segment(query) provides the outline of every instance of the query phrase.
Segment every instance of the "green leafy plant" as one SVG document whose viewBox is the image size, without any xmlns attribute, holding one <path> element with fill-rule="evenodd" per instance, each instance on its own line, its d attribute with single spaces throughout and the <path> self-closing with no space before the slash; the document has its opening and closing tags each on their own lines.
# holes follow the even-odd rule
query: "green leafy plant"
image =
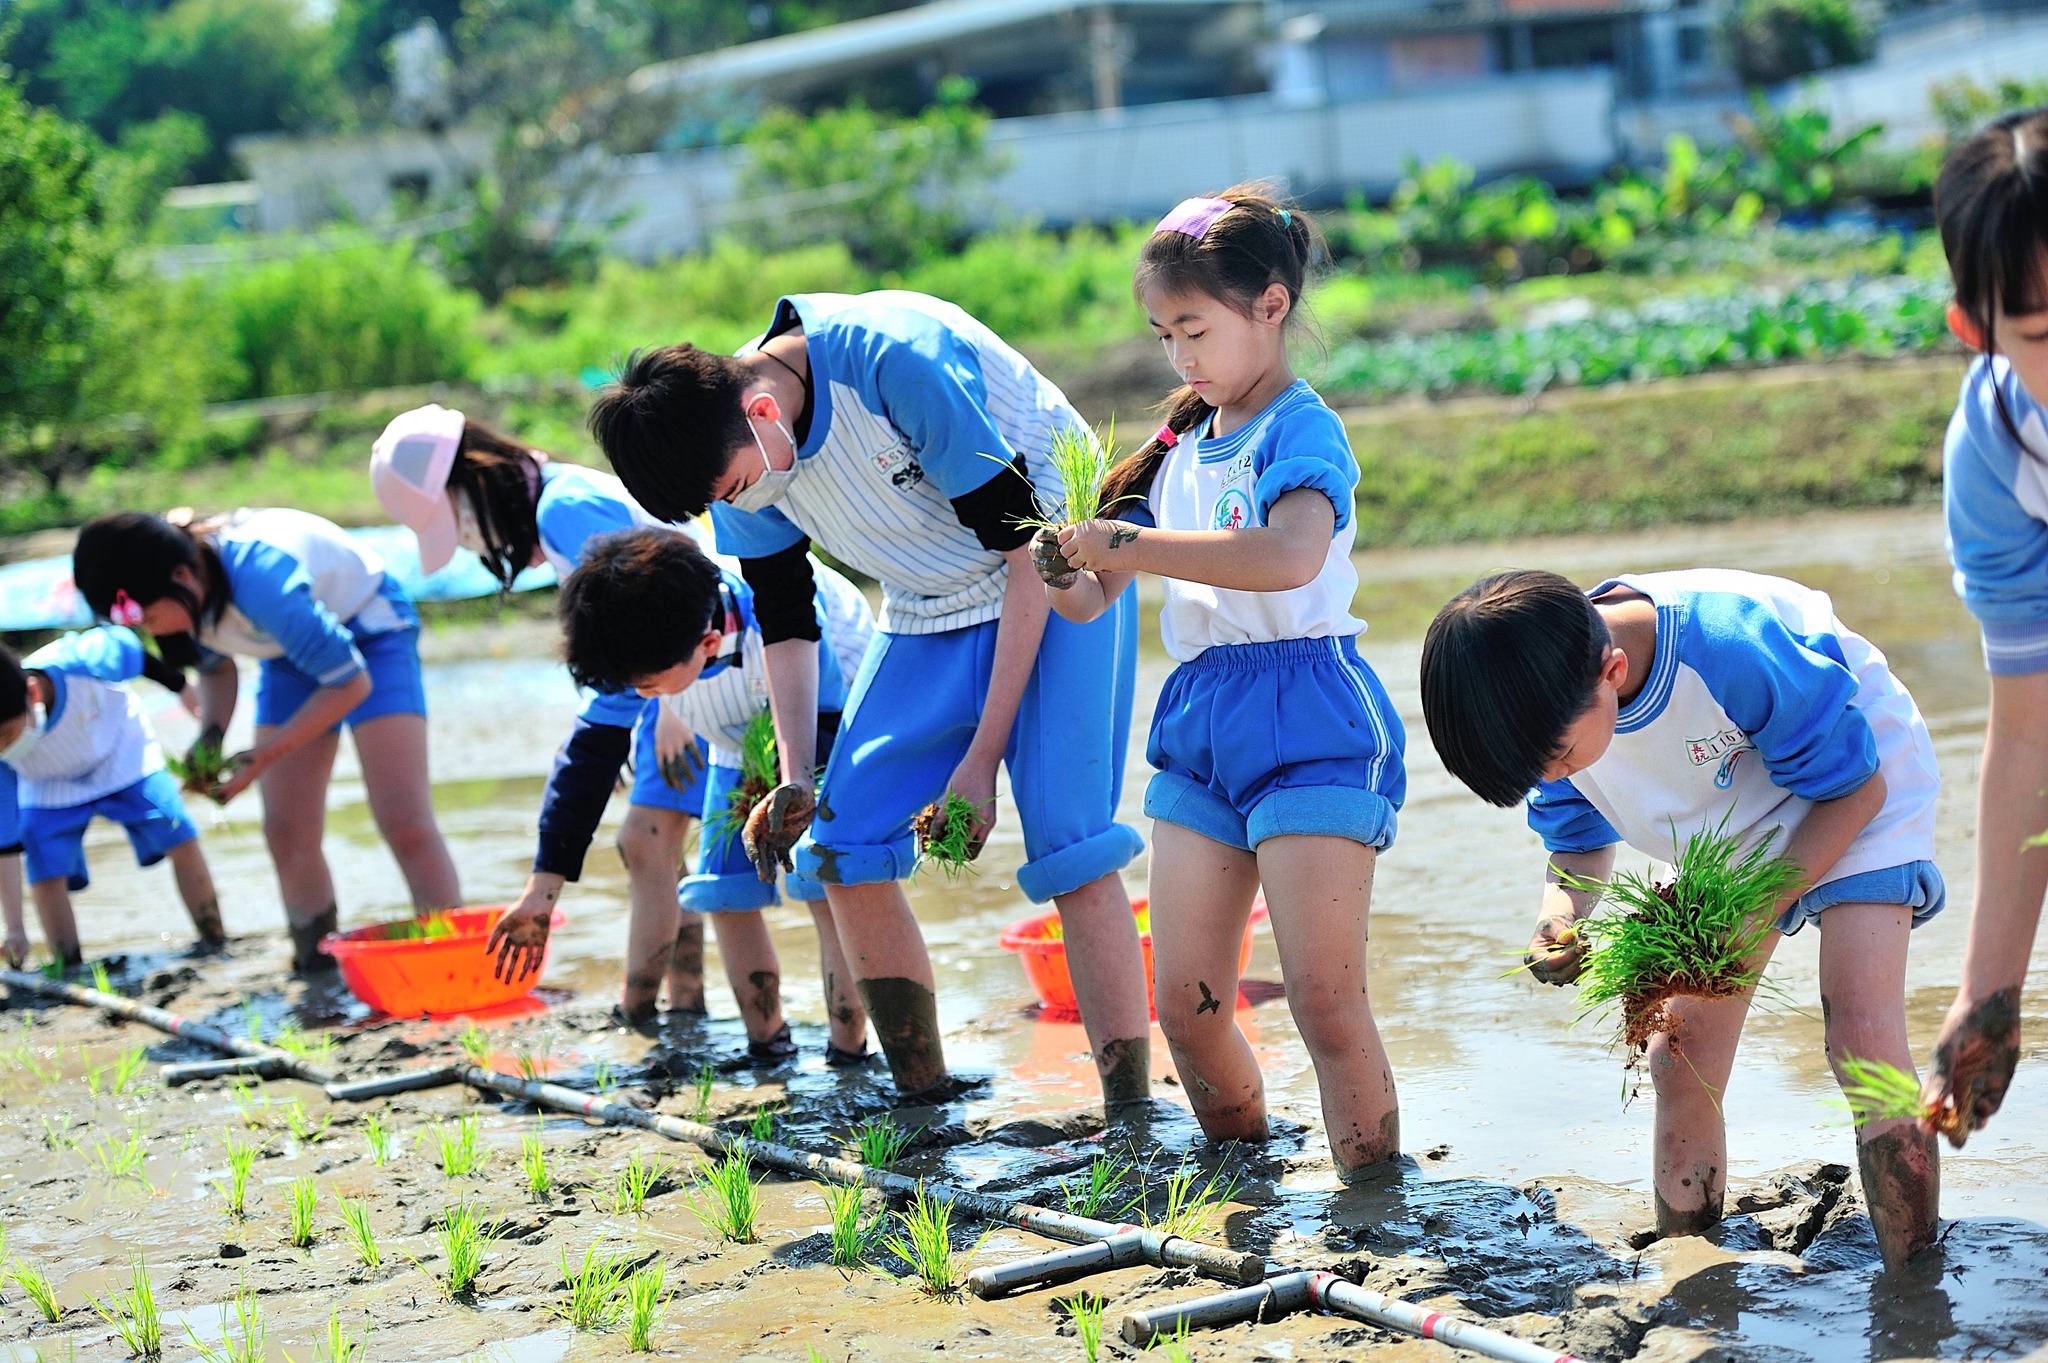
<svg viewBox="0 0 2048 1363">
<path fill-rule="evenodd" d="M 546 1149 L 540 1133 L 528 1133 L 522 1140 L 521 1163 L 529 1194 L 536 1198 L 547 1198 L 552 1186 L 552 1177 L 547 1161 Z"/>
<path fill-rule="evenodd" d="M 910 1209 L 895 1213 L 901 1230 L 887 1241 L 889 1250 L 910 1265 L 923 1291 L 933 1296 L 953 1296 L 960 1286 L 965 1260 L 972 1252 L 956 1253 L 951 1242 L 952 1202 L 929 1197 L 924 1183 L 919 1183 Z"/>
<path fill-rule="evenodd" d="M 115 993 L 108 970 L 104 962 L 94 961 L 91 967 L 91 974 L 94 989 L 101 994 L 111 995 Z"/>
<path fill-rule="evenodd" d="M 1046 458 L 1059 482 L 1059 496 L 1048 499 L 1033 489 L 1036 516 L 1019 519 L 1020 528 L 1058 529 L 1098 518 L 1113 509 L 1102 504 L 1103 485 L 1117 461 L 1113 420 L 1099 435 L 1086 429 L 1063 425 L 1052 432 Z M 984 457 L 1009 468 L 1014 468 L 992 454 Z"/>
<path fill-rule="evenodd" d="M 461 1117 L 451 1126 L 444 1124 L 435 1130 L 442 1169 L 446 1177 L 453 1178 L 471 1175 L 481 1168 L 484 1158 L 479 1143 L 479 1128 L 477 1118 L 471 1114 Z"/>
<path fill-rule="evenodd" d="M 146 1064 L 146 1049 L 138 1044 L 124 1052 L 113 1064 L 110 1087 L 112 1092 L 118 1094 L 127 1091 Z"/>
<path fill-rule="evenodd" d="M 383 939 L 388 941 L 423 940 L 441 940 L 459 935 L 460 929 L 454 917 L 455 910 L 436 910 L 384 924 Z"/>
<path fill-rule="evenodd" d="M 515 1056 L 516 1071 L 521 1077 L 531 1082 L 543 1081 L 552 1068 L 551 1055 L 553 1040 L 549 1037 L 538 1052 L 528 1048 L 522 1048 Z"/>
<path fill-rule="evenodd" d="M 693 1089 L 694 1100 L 692 1110 L 693 1120 L 700 1122 L 708 1121 L 711 1115 L 711 1098 L 715 1076 L 712 1066 L 707 1063 L 700 1066 L 694 1078 Z"/>
<path fill-rule="evenodd" d="M 445 1209 L 437 1234 L 443 1252 L 444 1272 L 439 1281 L 445 1294 L 452 1300 L 462 1300 L 469 1296 L 485 1265 L 491 1248 L 500 1233 L 500 1222 L 484 1222 L 481 1212 L 466 1199 Z"/>
<path fill-rule="evenodd" d="M 1922 1100 L 1921 1081 L 1911 1073 L 1883 1061 L 1846 1055 L 1841 1059 L 1841 1096 L 1834 1102 L 1850 1111 L 1857 1126 L 1888 1120 L 1921 1120 L 1937 1116 L 1939 1111 Z"/>
<path fill-rule="evenodd" d="M 184 755 L 167 750 L 164 755 L 165 767 L 184 791 L 197 794 L 207 793 L 218 787 L 229 766 L 229 760 L 219 741 L 203 735 Z"/>
<path fill-rule="evenodd" d="M 634 1274 L 624 1288 L 628 1308 L 627 1329 L 629 1351 L 651 1352 L 653 1331 L 668 1300 L 665 1291 L 665 1264 L 657 1257 Z"/>
<path fill-rule="evenodd" d="M 378 1167 L 384 1166 L 394 1154 L 394 1134 L 385 1126 L 380 1114 L 372 1111 L 364 1119 L 365 1137 L 373 1164 Z"/>
<path fill-rule="evenodd" d="M 329 1032 L 308 1033 L 303 1030 L 296 1019 L 288 1019 L 272 1041 L 276 1047 L 310 1064 L 325 1068 L 331 1064 L 336 1050 L 335 1040 Z"/>
<path fill-rule="evenodd" d="M 467 1022 L 457 1038 L 458 1045 L 471 1064 L 480 1068 L 487 1068 L 489 1059 L 489 1040 L 486 1031 L 472 1020 Z"/>
<path fill-rule="evenodd" d="M 700 1162 L 685 1196 L 694 1213 L 726 1242 L 751 1243 L 755 1240 L 758 1211 L 758 1186 L 752 1177 L 750 1159 L 743 1148 L 733 1148 L 716 1162 Z"/>
<path fill-rule="evenodd" d="M 1146 1225 L 1162 1234 L 1193 1239 L 1207 1234 L 1212 1230 L 1215 1213 L 1234 1196 L 1237 1186 L 1236 1178 L 1226 1178 L 1219 1172 L 1203 1180 L 1200 1169 L 1189 1156 L 1183 1156 L 1179 1166 L 1166 1178 L 1164 1206 L 1157 1218 L 1147 1217 Z"/>
<path fill-rule="evenodd" d="M 1799 865 L 1772 853 L 1773 834 L 1745 853 L 1723 825 L 1693 833 L 1679 856 L 1674 880 L 1661 886 L 1642 873 L 1622 873 L 1603 883 L 1573 881 L 1575 887 L 1601 893 L 1605 903 L 1580 929 L 1591 942 L 1580 977 L 1579 1015 L 1583 1016 L 1620 1005 L 1621 1039 L 1632 1059 L 1644 1053 L 1653 1035 L 1677 1031 L 1669 1001 L 1681 997 L 1736 997 L 1757 986 L 1762 973 L 1750 960 L 1773 927 L 1769 910 L 1803 875 Z"/>
<path fill-rule="evenodd" d="M 144 1180 L 144 1165 L 147 1158 L 140 1131 L 131 1131 L 125 1140 L 92 1141 L 92 1158 L 104 1176 L 112 1180 Z"/>
<path fill-rule="evenodd" d="M 367 1350 L 363 1331 L 352 1331 L 341 1323 L 338 1312 L 331 1312 L 325 1331 L 319 1339 L 320 1363 L 367 1363 Z M 291 1354 L 286 1352 L 287 1363 L 296 1363 Z"/>
<path fill-rule="evenodd" d="M 161 1314 L 144 1261 L 138 1256 L 131 1265 L 131 1287 L 111 1292 L 105 1302 L 88 1297 L 91 1308 L 111 1325 L 133 1355 L 148 1360 L 158 1359 L 162 1353 L 162 1325 Z"/>
<path fill-rule="evenodd" d="M 17 1257 L 13 1262 L 8 1274 L 35 1306 L 46 1322 L 53 1323 L 59 1319 L 61 1309 L 56 1300 L 54 1287 L 46 1273 Z"/>
<path fill-rule="evenodd" d="M 713 824 L 711 832 L 720 839 L 736 836 L 742 831 L 753 808 L 780 783 L 780 759 L 772 712 L 764 708 L 755 714 L 741 735 L 739 778 Z"/>
<path fill-rule="evenodd" d="M 239 1140 L 231 1130 L 222 1134 L 228 1163 L 228 1176 L 226 1181 L 215 1184 L 226 1200 L 226 1215 L 238 1219 L 245 1218 L 248 1182 L 261 1146 Z"/>
<path fill-rule="evenodd" d="M 593 1243 L 584 1253 L 580 1266 L 572 1266 L 564 1249 L 559 1253 L 567 1299 L 555 1309 L 578 1332 L 596 1332 L 611 1328 L 624 1315 L 627 1304 L 622 1298 L 629 1269 L 628 1258 L 600 1255 L 598 1243 Z"/>
<path fill-rule="evenodd" d="M 252 1083 L 242 1078 L 236 1078 L 231 1083 L 231 1092 L 244 1125 L 252 1129 L 267 1128 L 271 1122 L 271 1098 L 261 1085 Z"/>
<path fill-rule="evenodd" d="M 332 1121 L 332 1109 L 324 1112 L 317 1126 L 313 1124 L 299 1099 L 294 1098 L 284 1110 L 287 1128 L 294 1139 L 301 1145 L 315 1144 L 323 1139 Z"/>
<path fill-rule="evenodd" d="M 642 1150 L 636 1148 L 630 1152 L 624 1165 L 614 1176 L 612 1201 L 614 1210 L 622 1214 L 639 1214 L 643 1209 L 645 1200 L 655 1185 L 670 1172 L 674 1165 L 646 1155 Z"/>
<path fill-rule="evenodd" d="M 77 1138 L 72 1135 L 73 1121 L 67 1113 L 54 1116 L 44 1115 L 42 1119 L 43 1143 L 51 1150 L 79 1148 Z"/>
<path fill-rule="evenodd" d="M 927 863 L 937 868 L 949 879 L 973 873 L 974 833 L 977 811 L 972 803 L 956 791 L 949 790 L 943 798 L 927 806 L 913 818 L 912 825 L 919 850 L 920 866 Z"/>
<path fill-rule="evenodd" d="M 316 1186 L 311 1178 L 303 1177 L 294 1181 L 289 1191 L 289 1238 L 292 1246 L 302 1248 L 309 1247 L 314 1241 L 314 1215 L 317 1199 Z"/>
<path fill-rule="evenodd" d="M 1193 1363 L 1187 1348 L 1189 1329 L 1187 1321 L 1183 1318 L 1172 1335 L 1156 1335 L 1145 1347 L 1146 1353 L 1159 1352 L 1166 1363 Z"/>
<path fill-rule="evenodd" d="M 905 1131 L 886 1115 L 876 1115 L 866 1119 L 849 1133 L 847 1139 L 857 1152 L 862 1163 L 877 1169 L 891 1169 L 917 1134 L 917 1130 Z"/>
<path fill-rule="evenodd" d="M 600 1059 L 594 1063 L 592 1076 L 594 1089 L 601 1095 L 608 1095 L 617 1089 L 617 1080 L 611 1062 L 607 1059 Z"/>
<path fill-rule="evenodd" d="M 339 1202 L 341 1216 L 350 1243 L 364 1267 L 374 1270 L 382 1266 L 381 1250 L 370 1217 L 367 1202 L 360 1199 L 352 1201 L 343 1197 Z"/>
<path fill-rule="evenodd" d="M 1105 1298 L 1083 1292 L 1066 1299 L 1055 1299 L 1054 1305 L 1066 1313 L 1075 1326 L 1087 1363 L 1097 1363 L 1101 1343 L 1105 1305 Z"/>
<path fill-rule="evenodd" d="M 827 1206 L 831 1218 L 830 1241 L 830 1263 L 844 1269 L 862 1268 L 886 1232 L 886 1213 L 878 1212 L 871 1217 L 866 1214 L 864 1189 L 857 1185 L 828 1185 L 825 1190 Z"/>
<path fill-rule="evenodd" d="M 1118 1220 L 1145 1199 L 1142 1187 L 1133 1192 L 1127 1185 L 1135 1167 L 1130 1159 L 1121 1156 L 1100 1155 L 1092 1160 L 1084 1181 L 1065 1180 L 1060 1185 L 1068 1213 L 1093 1219 Z"/>
<path fill-rule="evenodd" d="M 206 1363 L 262 1363 L 266 1358 L 267 1325 L 255 1293 L 243 1281 L 231 1298 L 233 1318 L 229 1317 L 229 1306 L 224 1305 L 219 1312 L 220 1339 L 216 1346 L 203 1342 L 188 1322 L 185 1327 L 188 1341 Z"/>
<path fill-rule="evenodd" d="M 777 1116 L 780 1110 L 775 1104 L 764 1104 L 753 1115 L 749 1122 L 749 1135 L 754 1141 L 766 1143 L 773 1140 Z"/>
</svg>

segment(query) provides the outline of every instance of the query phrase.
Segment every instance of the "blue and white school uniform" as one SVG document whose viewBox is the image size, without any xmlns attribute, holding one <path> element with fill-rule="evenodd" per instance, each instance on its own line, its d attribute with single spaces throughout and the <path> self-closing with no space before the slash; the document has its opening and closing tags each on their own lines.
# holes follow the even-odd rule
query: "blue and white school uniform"
<svg viewBox="0 0 2048 1363">
<path fill-rule="evenodd" d="M 202 626 L 196 640 L 212 667 L 225 657 L 240 656 L 261 660 L 254 703 L 257 725 L 282 726 L 320 689 L 341 685 L 367 671 L 374 688 L 341 722 L 352 726 L 393 714 L 426 715 L 425 699 L 417 648 L 418 618 L 400 582 L 384 572 L 380 556 L 325 519 L 296 510 L 281 508 L 238 512 L 223 527 L 205 536 L 219 554 L 230 602 L 218 621 Z"/>
<path fill-rule="evenodd" d="M 808 539 L 883 585 L 883 609 L 824 778 L 819 816 L 793 854 L 803 874 L 845 885 L 904 879 L 916 868 L 911 818 L 940 794 L 971 743 L 989 685 L 1008 568 L 960 519 L 953 501 L 983 488 L 1019 457 L 1035 487 L 1058 486 L 1047 457 L 1054 430 L 1087 428 L 1059 389 L 978 321 L 951 304 L 912 292 L 885 291 L 856 296 L 817 294 L 781 299 L 765 339 L 802 325 L 813 388 L 810 425 L 798 450 L 794 477 L 775 506 L 750 514 L 719 503 L 710 510 L 720 549 L 742 559 L 769 557 Z M 1027 851 L 1018 886 L 1035 902 L 1067 893 L 1124 867 L 1143 849 L 1137 831 L 1116 821 L 1136 662 L 1135 600 L 1130 593 L 1087 626 L 1050 618 L 1004 757 Z"/>
<path fill-rule="evenodd" d="M 644 527 L 683 532 L 708 551 L 707 536 L 697 526 L 672 526 L 657 520 L 643 510 L 613 474 L 550 459 L 540 465 L 541 489 L 535 508 L 539 547 L 559 577 L 565 578 L 583 561 L 591 541 L 602 535 Z M 696 815 L 703 806 L 705 792 L 702 768 L 709 750 L 699 737 L 699 767 L 677 787 L 664 778 L 656 756 L 655 729 L 659 711 L 656 700 L 626 692 L 591 692 L 581 713 L 584 720 L 634 730 L 634 765 L 630 804 Z"/>
<path fill-rule="evenodd" d="M 1641 692 L 1619 712 L 1614 740 L 1599 760 L 1567 780 L 1542 784 L 1529 797 L 1528 820 L 1551 852 L 1586 852 L 1621 842 L 1668 863 L 1699 830 L 1724 829 L 1748 849 L 1774 833 L 1773 847 L 1781 850 L 1816 802 L 1849 795 L 1881 771 L 1888 791 L 1884 806 L 1816 885 L 1779 917 L 1777 929 L 1790 935 L 1835 903 L 1900 904 L 1912 910 L 1916 927 L 1945 905 L 1945 885 L 1933 861 L 1935 806 L 1941 781 L 1931 739 L 1915 703 L 1876 647 L 1836 619 L 1828 595 L 1781 578 L 1731 570 L 1703 569 L 1618 577 L 1591 590 L 1590 598 L 1623 586 L 1647 596 L 1657 610 L 1655 655 Z"/>
<path fill-rule="evenodd" d="M 2025 675 L 2048 670 L 2048 415 L 2018 381 L 2005 357 L 1994 356 L 1975 362 L 1965 378 L 1945 441 L 1944 506 L 1956 589 L 1980 626 L 1987 669 L 1995 675 Z"/>
<path fill-rule="evenodd" d="M 136 636 L 125 627 L 104 626 L 60 638 L 22 660 L 23 669 L 45 676 L 51 692 L 41 738 L 27 754 L 0 768 L 0 776 L 14 791 L 18 825 L 0 828 L 0 847 L 21 844 L 29 883 L 63 877 L 72 891 L 83 890 L 89 882 L 82 837 L 93 817 L 104 817 L 125 827 L 139 865 L 155 865 L 171 850 L 199 836 L 142 711 L 139 699 L 123 683 L 142 675 L 144 652 Z"/>
<path fill-rule="evenodd" d="M 1297 381 L 1243 426 L 1223 437 L 1205 434 L 1207 422 L 1181 438 L 1163 461 L 1144 506 L 1119 513 L 1118 518 L 1180 531 L 1263 527 L 1274 502 L 1294 489 L 1313 489 L 1330 498 L 1336 518 L 1323 569 L 1313 581 L 1295 590 L 1270 592 L 1235 591 L 1166 577 L 1160 628 L 1167 653 L 1180 664 L 1163 688 L 1148 742 L 1148 758 L 1156 770 L 1146 793 L 1146 813 L 1230 846 L 1248 850 L 1282 834 L 1342 836 L 1382 851 L 1393 842 L 1405 793 L 1405 731 L 1380 681 L 1355 649 L 1365 625 L 1350 613 L 1358 581 L 1350 558 L 1353 494 L 1360 473 L 1340 420 L 1305 381 Z"/>
<path fill-rule="evenodd" d="M 704 829 L 696 872 L 682 879 L 677 898 L 683 908 L 706 912 L 757 910 L 779 902 L 774 884 L 762 881 L 744 850 L 738 828 L 726 826 L 726 814 L 741 779 L 739 751 L 749 724 L 769 708 L 763 642 L 749 585 L 735 573 L 724 574 L 725 647 L 690 688 L 660 701 L 710 745 L 709 773 L 701 808 Z M 815 604 L 820 626 L 817 753 L 819 762 L 829 764 L 852 684 L 874 635 L 873 615 L 860 591 L 842 575 L 814 560 Z M 783 874 L 790 898 L 807 902 L 824 900 L 823 885 L 797 871 Z"/>
</svg>

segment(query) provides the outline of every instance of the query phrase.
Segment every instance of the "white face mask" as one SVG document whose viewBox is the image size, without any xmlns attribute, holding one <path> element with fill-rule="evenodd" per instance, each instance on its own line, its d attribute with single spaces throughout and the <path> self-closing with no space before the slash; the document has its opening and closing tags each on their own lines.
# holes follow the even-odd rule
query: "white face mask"
<svg viewBox="0 0 2048 1363">
<path fill-rule="evenodd" d="M 488 553 L 488 547 L 473 506 L 467 494 L 459 491 L 451 491 L 449 495 L 454 507 L 458 531 L 458 545 L 482 557 Z"/>
<path fill-rule="evenodd" d="M 46 730 L 47 718 L 46 706 L 38 702 L 31 702 L 25 717 L 24 727 L 15 740 L 4 750 L 0 750 L 0 762 L 14 763 L 26 758 L 38 745 Z"/>
<path fill-rule="evenodd" d="M 763 473 L 753 482 L 726 500 L 734 509 L 746 512 L 759 512 L 773 505 L 783 497 L 797 473 L 796 442 L 792 431 L 779 420 L 774 421 L 774 425 L 790 444 L 793 462 L 788 470 L 775 470 L 753 422 L 749 420 L 749 429 L 754 439 L 763 464 Z"/>
</svg>

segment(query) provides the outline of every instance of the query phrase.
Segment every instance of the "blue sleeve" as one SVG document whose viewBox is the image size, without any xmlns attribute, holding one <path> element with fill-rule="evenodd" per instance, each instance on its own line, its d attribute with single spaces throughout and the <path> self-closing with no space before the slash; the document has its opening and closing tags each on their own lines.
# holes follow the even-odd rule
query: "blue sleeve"
<svg viewBox="0 0 2048 1363">
<path fill-rule="evenodd" d="M 567 475 L 549 481 L 535 507 L 537 530 L 545 548 L 572 563 L 581 563 L 588 542 L 600 535 L 633 528 L 637 523 L 629 506 L 614 497 L 607 496 L 579 480 Z"/>
<path fill-rule="evenodd" d="M 969 342 L 934 318 L 911 314 L 899 325 L 897 313 L 889 313 L 886 325 L 837 322 L 840 361 L 866 405 L 882 414 L 909 439 L 921 470 L 949 500 L 971 493 L 1005 471 L 1017 454 L 989 412 L 987 390 L 979 354 Z"/>
<path fill-rule="evenodd" d="M 1986 665 L 1993 674 L 2017 675 L 2048 671 L 2048 525 L 2022 506 L 2014 490 L 2024 461 L 2034 458 L 2014 440 L 1998 410 L 2001 396 L 2011 420 L 2025 428 L 2041 421 L 2040 411 L 2003 365 L 1980 362 L 1973 366 L 1947 431 L 1944 453 L 1944 510 L 1956 589 L 1982 629 Z"/>
<path fill-rule="evenodd" d="M 1574 853 L 1590 852 L 1620 843 L 1623 839 L 1595 806 L 1568 780 L 1543 783 L 1530 792 L 1527 801 L 1528 824 L 1542 839 L 1547 851 Z"/>
<path fill-rule="evenodd" d="M 641 721 L 647 706 L 656 702 L 633 691 L 590 691 L 587 696 L 579 717 L 581 723 L 603 725 L 631 730 Z"/>
<path fill-rule="evenodd" d="M 1264 526 L 1272 505 L 1285 493 L 1301 488 L 1313 488 L 1330 498 L 1335 514 L 1335 532 L 1350 528 L 1359 469 L 1340 419 L 1326 406 L 1318 402 L 1282 415 L 1254 451 L 1254 499 L 1257 522 Z"/>
<path fill-rule="evenodd" d="M 102 626 L 63 636 L 23 660 L 24 669 L 81 676 L 104 682 L 117 684 L 142 676 L 145 653 L 136 635 L 128 628 L 117 626 Z"/>
<path fill-rule="evenodd" d="M 275 546 L 252 540 L 222 546 L 223 565 L 229 579 L 233 604 L 258 627 L 278 642 L 287 660 L 323 687 L 339 686 L 364 670 L 364 662 L 347 629 L 313 594 L 310 576 L 298 560 Z"/>
<path fill-rule="evenodd" d="M 720 502 L 709 507 L 717 551 L 738 559 L 765 558 L 788 549 L 804 540 L 806 535 L 774 506 L 759 512 L 744 512 Z"/>
<path fill-rule="evenodd" d="M 1844 661 L 1838 638 L 1829 633 L 1796 636 L 1763 601 L 1729 592 L 1701 592 L 1690 603 L 1680 655 L 1681 664 L 1693 669 L 1728 716 L 1753 741 L 1775 785 L 1813 801 L 1838 798 L 1859 789 L 1880 768 L 1875 739 L 1867 719 L 1854 704 L 1858 683 Z"/>
<path fill-rule="evenodd" d="M 534 871 L 561 875 L 568 881 L 578 881 L 587 849 L 602 818 L 620 768 L 627 759 L 633 738 L 631 729 L 579 719 L 557 756 L 543 792 Z"/>
<path fill-rule="evenodd" d="M 0 855 L 19 854 L 21 850 L 21 838 L 18 799 L 18 777 L 12 767 L 0 762 Z"/>
</svg>

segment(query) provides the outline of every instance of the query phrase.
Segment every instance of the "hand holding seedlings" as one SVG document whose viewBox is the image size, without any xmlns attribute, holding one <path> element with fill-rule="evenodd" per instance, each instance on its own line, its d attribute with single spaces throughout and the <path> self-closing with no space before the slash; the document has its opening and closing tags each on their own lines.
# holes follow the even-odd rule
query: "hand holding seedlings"
<svg viewBox="0 0 2048 1363">
<path fill-rule="evenodd" d="M 1578 980 L 1591 944 L 1574 921 L 1557 915 L 1547 915 L 1539 922 L 1523 959 L 1533 978 L 1560 987 Z"/>
<path fill-rule="evenodd" d="M 1959 998 L 1951 1009 L 1937 1041 L 1923 1095 L 1930 1114 L 1923 1124 L 1945 1135 L 1953 1148 L 1961 1148 L 1970 1132 L 1983 1127 L 2000 1108 L 2020 1058 L 2021 1025 L 2020 990 L 2016 984 L 1981 999 Z"/>
<path fill-rule="evenodd" d="M 982 818 L 974 803 L 955 790 L 949 790 L 942 800 L 929 805 L 914 818 L 912 826 L 918 844 L 920 859 L 935 865 L 950 878 L 968 870 L 972 861 L 978 856 L 994 823 L 993 817 Z M 991 790 L 987 807 L 992 817 L 994 799 Z"/>
<path fill-rule="evenodd" d="M 744 839 L 746 825 L 755 807 L 772 792 L 780 780 L 780 756 L 771 711 L 763 710 L 755 715 L 742 734 L 739 753 L 740 779 L 730 794 L 726 808 L 720 811 L 712 827 L 712 832 L 721 837 L 737 835 Z"/>
<path fill-rule="evenodd" d="M 778 786 L 754 806 L 743 831 L 744 847 L 762 881 L 773 882 L 778 865 L 782 870 L 794 871 L 791 851 L 809 826 L 816 810 L 815 793 L 808 782 L 786 782 Z"/>
<path fill-rule="evenodd" d="M 1131 567 L 1125 547 L 1139 541 L 1141 527 L 1122 521 L 1095 519 L 1068 526 L 1058 532 L 1059 546 L 1066 562 L 1075 570 L 1106 571 Z"/>
<path fill-rule="evenodd" d="M 208 795 L 219 783 L 228 763 L 222 749 L 223 731 L 217 726 L 207 726 L 183 757 L 171 752 L 165 755 L 165 767 L 180 783 L 185 792 Z"/>
<path fill-rule="evenodd" d="M 1056 590 L 1068 590 L 1077 579 L 1077 571 L 1066 559 L 1061 548 L 1058 529 L 1047 526 L 1038 528 L 1031 542 L 1033 566 L 1047 585 Z"/>
</svg>

